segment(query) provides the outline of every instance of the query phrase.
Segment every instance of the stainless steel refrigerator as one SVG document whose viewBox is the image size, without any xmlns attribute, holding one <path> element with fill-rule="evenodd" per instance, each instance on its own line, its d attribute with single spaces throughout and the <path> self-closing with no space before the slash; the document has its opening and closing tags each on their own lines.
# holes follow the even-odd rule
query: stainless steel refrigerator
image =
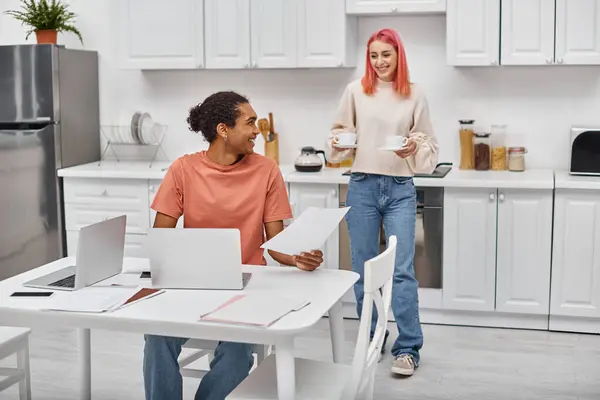
<svg viewBox="0 0 600 400">
<path fill-rule="evenodd" d="M 66 254 L 62 192 L 62 185 L 57 176 L 57 169 L 100 160 L 100 143 L 98 53 L 91 51 L 73 50 L 54 45 L 17 45 L 13 46 L 0 46 L 0 281 L 7 278 L 60 258 Z"/>
</svg>

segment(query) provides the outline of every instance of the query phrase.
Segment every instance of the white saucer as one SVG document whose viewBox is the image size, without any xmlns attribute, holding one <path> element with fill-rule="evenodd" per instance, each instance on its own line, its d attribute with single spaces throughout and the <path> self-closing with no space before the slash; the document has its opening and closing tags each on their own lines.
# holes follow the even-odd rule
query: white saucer
<svg viewBox="0 0 600 400">
<path fill-rule="evenodd" d="M 408 146 L 403 146 L 401 147 L 380 147 L 379 150 L 386 151 L 394 151 L 394 152 L 406 149 L 407 147 Z"/>
<path fill-rule="evenodd" d="M 346 145 L 338 144 L 334 144 L 334 147 L 341 149 L 353 149 L 357 148 L 357 144 Z"/>
</svg>

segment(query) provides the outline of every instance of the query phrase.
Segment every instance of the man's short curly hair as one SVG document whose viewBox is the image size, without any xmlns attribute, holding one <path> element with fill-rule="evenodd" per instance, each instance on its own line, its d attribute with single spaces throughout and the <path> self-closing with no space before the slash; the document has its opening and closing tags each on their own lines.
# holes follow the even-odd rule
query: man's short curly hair
<svg viewBox="0 0 600 400">
<path fill-rule="evenodd" d="M 194 132 L 201 132 L 205 139 L 210 143 L 214 141 L 217 135 L 216 127 L 222 122 L 229 127 L 234 127 L 236 120 L 240 115 L 239 105 L 249 103 L 247 98 L 233 91 L 223 91 L 212 94 L 201 103 L 191 108 L 187 120 L 190 130 Z"/>
</svg>

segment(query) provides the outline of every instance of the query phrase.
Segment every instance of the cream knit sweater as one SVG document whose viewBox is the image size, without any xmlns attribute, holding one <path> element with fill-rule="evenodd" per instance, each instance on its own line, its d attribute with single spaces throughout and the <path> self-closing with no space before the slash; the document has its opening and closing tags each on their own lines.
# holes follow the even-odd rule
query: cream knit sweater
<svg viewBox="0 0 600 400">
<path fill-rule="evenodd" d="M 430 119 L 427 101 L 424 93 L 418 86 L 413 84 L 411 98 L 403 98 L 394 92 L 391 82 L 378 81 L 376 93 L 372 96 L 365 95 L 359 78 L 348 84 L 343 94 L 335 116 L 333 127 L 327 139 L 326 154 L 328 161 L 336 163 L 355 155 L 352 171 L 393 176 L 412 176 L 416 173 L 432 173 L 438 161 L 438 146 Z M 417 142 L 417 152 L 404 160 L 391 151 L 379 150 L 384 144 L 387 135 L 403 135 Z M 357 133 L 357 148 L 338 151 L 332 148 L 333 135 L 344 131 Z"/>
</svg>

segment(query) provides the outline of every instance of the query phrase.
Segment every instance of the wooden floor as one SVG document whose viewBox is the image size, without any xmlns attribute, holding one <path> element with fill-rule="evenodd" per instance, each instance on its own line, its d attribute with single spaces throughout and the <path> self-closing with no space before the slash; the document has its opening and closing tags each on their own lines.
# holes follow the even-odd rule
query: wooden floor
<svg viewBox="0 0 600 400">
<path fill-rule="evenodd" d="M 389 376 L 390 357 L 389 352 L 379 365 L 375 390 L 375 399 L 438 400 L 458 399 L 465 400 L 527 399 L 562 400 L 600 400 L 600 336 L 542 332 L 424 325 L 425 342 L 421 366 L 414 376 L 408 379 L 400 379 Z M 92 331 L 92 380 L 94 400 L 143 399 L 143 384 L 141 370 L 143 338 L 138 335 L 101 331 Z M 54 399 L 59 400 L 78 399 L 78 379 L 76 333 L 70 330 L 35 330 L 31 339 L 31 357 L 33 388 L 33 399 Z M 323 320 L 314 331 L 297 340 L 297 355 L 330 361 L 331 355 L 327 321 Z M 358 322 L 346 320 L 348 360 L 351 356 Z M 192 399 L 197 383 L 194 379 L 184 379 L 185 398 Z M 16 388 L 11 388 L 0 394 L 0 399 L 17 399 Z M 8 358 L 1 365 L 11 364 L 13 360 Z"/>
</svg>

